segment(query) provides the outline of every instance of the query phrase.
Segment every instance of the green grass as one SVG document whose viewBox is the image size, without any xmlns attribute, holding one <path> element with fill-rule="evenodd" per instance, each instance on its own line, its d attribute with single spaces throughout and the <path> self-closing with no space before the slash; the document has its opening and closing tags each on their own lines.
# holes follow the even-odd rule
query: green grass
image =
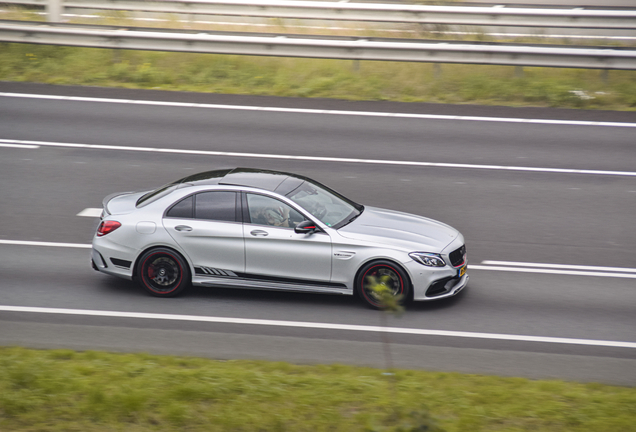
<svg viewBox="0 0 636 432">
<path fill-rule="evenodd" d="M 351 100 L 380 100 L 414 102 L 460 103 L 517 106 L 540 106 L 599 109 L 636 110 L 636 71 L 610 71 L 608 80 L 604 83 L 599 71 L 577 69 L 525 68 L 522 78 L 517 76 L 513 67 L 472 65 L 442 65 L 438 74 L 432 64 L 362 61 L 356 69 L 353 61 L 240 56 L 116 50 L 0 43 L 0 80 L 36 82 L 66 85 L 80 85 L 222 93 L 346 99 Z"/>
<path fill-rule="evenodd" d="M 146 354 L 113 354 L 91 351 L 82 353 L 68 350 L 37 351 L 20 348 L 0 348 L 0 431 L 385 431 L 540 431 L 623 432 L 636 431 L 636 389 L 595 384 L 588 384 L 402 370 L 396 371 L 394 383 L 378 369 L 337 365 L 302 366 L 279 362 L 249 361 L 219 361 L 196 358 L 154 356 Z"/>
</svg>

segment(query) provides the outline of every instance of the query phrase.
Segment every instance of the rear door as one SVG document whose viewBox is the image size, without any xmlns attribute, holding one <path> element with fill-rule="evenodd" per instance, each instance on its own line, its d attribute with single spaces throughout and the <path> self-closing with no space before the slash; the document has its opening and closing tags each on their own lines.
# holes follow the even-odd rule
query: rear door
<svg viewBox="0 0 636 432">
<path fill-rule="evenodd" d="M 230 273 L 243 273 L 245 266 L 245 251 L 239 203 L 240 194 L 234 191 L 209 191 L 196 194 L 185 198 L 175 204 L 167 211 L 163 221 L 164 227 L 189 257 L 195 268 L 195 272 L 200 275 L 229 276 L 235 276 Z"/>
</svg>

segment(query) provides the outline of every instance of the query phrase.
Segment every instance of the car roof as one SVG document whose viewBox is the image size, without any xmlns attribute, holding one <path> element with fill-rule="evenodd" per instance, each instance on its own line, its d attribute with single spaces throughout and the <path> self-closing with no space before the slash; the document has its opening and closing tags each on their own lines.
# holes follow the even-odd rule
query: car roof
<svg viewBox="0 0 636 432">
<path fill-rule="evenodd" d="M 283 195 L 295 189 L 305 181 L 310 179 L 294 174 L 276 171 L 259 169 L 245 168 L 234 168 L 209 171 L 196 174 L 184 178 L 174 183 L 183 184 L 189 184 L 194 186 L 215 185 L 228 185 L 249 187 L 262 189 L 279 193 Z"/>
</svg>

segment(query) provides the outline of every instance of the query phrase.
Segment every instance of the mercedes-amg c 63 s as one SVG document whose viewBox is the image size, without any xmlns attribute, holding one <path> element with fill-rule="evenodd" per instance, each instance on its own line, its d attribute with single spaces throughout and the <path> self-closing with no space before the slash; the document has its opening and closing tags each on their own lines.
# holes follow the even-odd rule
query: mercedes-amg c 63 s
<svg viewBox="0 0 636 432">
<path fill-rule="evenodd" d="M 175 296 L 191 284 L 205 286 L 284 290 L 351 295 L 356 293 L 371 307 L 381 307 L 376 288 L 379 283 L 404 299 L 419 301 L 440 299 L 457 295 L 468 283 L 466 252 L 463 236 L 450 226 L 424 217 L 357 204 L 314 180 L 298 175 L 274 171 L 236 168 L 205 172 L 189 176 L 151 191 L 118 193 L 104 198 L 101 220 L 92 244 L 92 267 L 101 272 L 138 281 L 148 293 L 161 297 Z"/>
</svg>

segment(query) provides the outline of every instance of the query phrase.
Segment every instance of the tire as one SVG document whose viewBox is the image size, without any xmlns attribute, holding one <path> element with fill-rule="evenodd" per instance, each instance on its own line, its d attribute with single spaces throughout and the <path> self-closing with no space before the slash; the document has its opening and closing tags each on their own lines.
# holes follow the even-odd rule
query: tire
<svg viewBox="0 0 636 432">
<path fill-rule="evenodd" d="M 384 260 L 369 262 L 361 268 L 356 279 L 356 289 L 359 296 L 367 306 L 373 309 L 381 309 L 382 307 L 369 288 L 370 283 L 379 283 L 387 285 L 393 291 L 393 295 L 401 295 L 403 304 L 410 298 L 410 281 L 407 274 L 401 267 L 390 261 Z M 372 278 L 376 279 L 370 280 Z"/>
<path fill-rule="evenodd" d="M 141 256 L 137 270 L 137 277 L 141 285 L 149 294 L 159 297 L 172 297 L 177 295 L 187 288 L 191 282 L 189 266 L 186 262 L 178 253 L 166 248 L 155 248 L 146 252 Z"/>
</svg>

